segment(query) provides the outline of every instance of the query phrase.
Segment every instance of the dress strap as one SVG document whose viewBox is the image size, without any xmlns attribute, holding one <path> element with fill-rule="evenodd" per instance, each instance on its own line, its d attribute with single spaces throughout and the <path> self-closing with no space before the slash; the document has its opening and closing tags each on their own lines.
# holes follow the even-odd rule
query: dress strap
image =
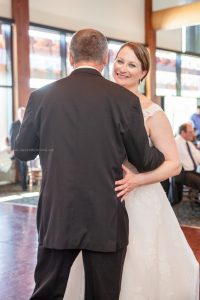
<svg viewBox="0 0 200 300">
<path fill-rule="evenodd" d="M 161 107 L 157 104 L 156 103 L 152 103 L 148 108 L 144 109 L 143 110 L 143 114 L 145 122 L 146 122 L 148 118 L 153 116 L 156 112 L 161 111 L 163 111 Z"/>
</svg>

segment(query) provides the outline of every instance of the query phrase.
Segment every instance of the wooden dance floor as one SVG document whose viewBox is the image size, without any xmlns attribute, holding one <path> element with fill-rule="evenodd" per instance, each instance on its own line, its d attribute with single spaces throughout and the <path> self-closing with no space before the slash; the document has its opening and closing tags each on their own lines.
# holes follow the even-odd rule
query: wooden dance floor
<svg viewBox="0 0 200 300">
<path fill-rule="evenodd" d="M 36 261 L 37 240 L 36 225 L 36 208 L 15 205 L 3 203 L 0 203 L 0 299 L 5 300 L 28 300 L 32 292 L 34 284 L 33 274 Z M 200 262 L 200 228 L 183 227 L 183 231 L 199 262 Z"/>
</svg>

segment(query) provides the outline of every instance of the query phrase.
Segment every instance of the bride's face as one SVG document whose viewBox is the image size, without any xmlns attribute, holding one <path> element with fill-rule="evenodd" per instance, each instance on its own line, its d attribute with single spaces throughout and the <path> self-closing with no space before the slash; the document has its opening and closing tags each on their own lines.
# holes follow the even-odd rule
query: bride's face
<svg viewBox="0 0 200 300">
<path fill-rule="evenodd" d="M 137 57 L 132 49 L 127 46 L 124 46 L 118 54 L 114 63 L 113 71 L 113 75 L 115 82 L 124 87 L 131 90 L 132 89 L 138 88 L 139 82 L 142 79 L 146 72 L 142 70 L 141 63 Z"/>
</svg>

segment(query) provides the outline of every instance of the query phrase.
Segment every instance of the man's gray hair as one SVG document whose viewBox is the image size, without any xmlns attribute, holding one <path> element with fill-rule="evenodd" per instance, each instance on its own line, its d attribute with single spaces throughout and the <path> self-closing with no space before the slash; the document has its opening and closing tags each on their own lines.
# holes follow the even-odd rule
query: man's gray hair
<svg viewBox="0 0 200 300">
<path fill-rule="evenodd" d="M 72 37 L 72 38 L 69 49 L 75 63 L 77 63 L 81 61 L 92 61 L 100 63 L 103 63 L 105 55 L 108 50 L 108 45 L 106 37 L 100 32 L 96 30 L 92 29 L 82 29 L 84 30 L 77 31 Z"/>
</svg>

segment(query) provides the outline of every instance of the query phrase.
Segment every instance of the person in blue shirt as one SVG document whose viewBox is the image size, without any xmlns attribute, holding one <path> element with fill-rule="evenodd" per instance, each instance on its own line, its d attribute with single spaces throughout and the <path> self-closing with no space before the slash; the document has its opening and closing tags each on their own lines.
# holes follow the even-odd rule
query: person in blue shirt
<svg viewBox="0 0 200 300">
<path fill-rule="evenodd" d="M 191 119 L 193 123 L 194 128 L 196 128 L 197 132 L 197 139 L 200 140 L 200 104 L 199 106 L 198 104 L 196 113 L 192 114 Z"/>
</svg>

